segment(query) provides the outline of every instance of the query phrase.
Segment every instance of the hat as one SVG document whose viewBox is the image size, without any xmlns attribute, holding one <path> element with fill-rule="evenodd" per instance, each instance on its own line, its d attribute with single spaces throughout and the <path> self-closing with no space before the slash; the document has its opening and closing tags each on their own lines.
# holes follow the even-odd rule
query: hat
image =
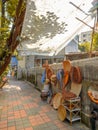
<svg viewBox="0 0 98 130">
<path fill-rule="evenodd" d="M 66 117 L 66 110 L 64 106 L 65 105 L 60 105 L 58 109 L 58 118 L 62 121 L 64 121 Z"/>
<path fill-rule="evenodd" d="M 63 66 L 65 73 L 66 71 L 70 72 L 71 68 L 71 62 L 69 60 L 65 60 L 64 62 L 63 60 Z"/>
<path fill-rule="evenodd" d="M 53 108 L 55 109 L 59 109 L 57 108 L 61 105 L 62 99 L 62 94 L 60 93 L 58 93 L 54 96 L 53 101 Z"/>
</svg>

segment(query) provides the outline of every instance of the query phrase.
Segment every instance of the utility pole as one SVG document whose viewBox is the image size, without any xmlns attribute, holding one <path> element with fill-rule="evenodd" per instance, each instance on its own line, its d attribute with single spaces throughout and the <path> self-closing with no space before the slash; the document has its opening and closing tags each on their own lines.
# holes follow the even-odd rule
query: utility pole
<svg viewBox="0 0 98 130">
<path fill-rule="evenodd" d="M 95 32 L 97 32 L 98 34 L 98 0 L 93 0 L 92 4 L 93 6 L 90 10 L 91 14 L 92 12 L 92 17 L 95 17 L 94 26 L 92 32 L 92 37 L 90 49 L 90 58 L 92 55 L 92 50 L 93 40 Z"/>
<path fill-rule="evenodd" d="M 12 52 L 8 54 L 9 53 L 5 53 L 5 55 L 1 57 L 1 60 L 2 62 L 4 57 L 4 61 L 3 64 L 0 64 L 0 75 L 2 75 L 2 74 L 5 70 L 10 62 L 10 61 L 12 54 L 18 45 L 20 41 L 18 41 L 20 40 L 16 38 L 19 37 L 21 33 L 23 22 L 25 14 L 25 12 L 26 8 L 22 9 L 22 6 L 24 2 L 24 0 L 19 0 L 18 3 L 16 10 L 16 13 L 14 22 L 11 30 L 10 35 L 6 42 L 6 44 L 8 47 L 8 49 Z"/>
<path fill-rule="evenodd" d="M 91 16 L 95 18 L 94 22 L 94 26 L 92 27 L 90 26 L 86 23 L 80 19 L 76 17 L 76 19 L 83 23 L 87 26 L 91 28 L 92 30 L 92 35 L 90 48 L 89 55 L 90 58 L 92 55 L 92 50 L 93 40 L 95 32 L 97 32 L 98 34 L 98 0 L 93 0 L 92 4 L 93 6 L 90 10 L 90 12 L 93 14 L 90 14 Z M 89 14 L 88 14 L 79 7 L 73 3 L 71 1 L 70 4 L 71 4 L 76 8 L 78 9 L 86 15 L 88 16 Z"/>
</svg>

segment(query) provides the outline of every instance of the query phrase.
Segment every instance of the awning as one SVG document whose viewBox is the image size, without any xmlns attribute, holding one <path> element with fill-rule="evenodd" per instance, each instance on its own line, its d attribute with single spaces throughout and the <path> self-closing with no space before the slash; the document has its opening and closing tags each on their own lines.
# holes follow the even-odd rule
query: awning
<svg viewBox="0 0 98 130">
<path fill-rule="evenodd" d="M 76 19 L 76 17 L 88 24 L 91 24 L 90 26 L 94 26 L 90 23 L 93 23 L 90 14 L 88 14 L 89 11 L 92 6 L 91 2 L 93 1 L 89 0 L 77 0 L 79 1 L 73 0 L 35 0 L 27 0 L 27 5 L 25 17 L 22 30 L 21 39 L 22 37 L 21 46 L 18 47 L 18 49 L 23 50 L 28 50 L 28 49 L 38 53 L 41 53 L 46 52 L 50 55 L 57 55 L 70 41 L 86 27 L 88 32 L 89 29 L 90 31 L 90 28 L 88 27 L 83 23 Z M 52 27 L 51 26 L 46 26 L 46 22 L 44 27 L 44 24 L 45 20 L 47 20 L 43 18 L 47 17 L 47 12 L 52 13 L 60 19 L 56 20 L 60 23 L 64 22 L 67 25 L 65 29 L 64 33 L 58 33 L 56 29 L 56 28 L 53 27 L 53 30 L 48 27 Z M 49 37 L 49 35 L 48 33 L 48 38 L 46 34 L 44 33 L 49 31 L 49 33 L 50 33 L 54 33 L 56 34 L 52 36 L 54 37 Z M 74 3 L 78 8 L 77 8 L 70 3 Z M 43 23 L 42 28 L 38 26 Z M 41 20 L 41 23 L 38 23 L 38 21 L 40 22 Z M 49 21 L 48 20 L 48 25 L 49 25 Z M 84 10 L 85 13 L 83 13 Z M 81 11 L 82 9 L 83 11 Z M 53 18 L 52 16 L 51 18 Z M 44 21 L 42 21 L 43 19 Z M 40 30 L 37 30 L 38 29 Z M 39 36 L 41 37 L 38 37 Z"/>
</svg>

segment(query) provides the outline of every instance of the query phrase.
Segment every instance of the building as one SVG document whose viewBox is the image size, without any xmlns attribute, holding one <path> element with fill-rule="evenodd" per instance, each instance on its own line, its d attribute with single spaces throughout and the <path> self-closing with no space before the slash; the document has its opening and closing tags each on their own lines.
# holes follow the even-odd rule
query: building
<svg viewBox="0 0 98 130">
<path fill-rule="evenodd" d="M 85 28 L 86 25 L 83 23 L 77 20 L 76 17 L 77 17 L 84 20 L 87 24 L 91 22 L 92 19 L 90 15 L 88 15 L 86 16 L 87 13 L 85 14 L 77 8 L 74 5 L 73 7 L 74 4 L 76 5 L 87 12 L 88 12 L 91 6 L 91 0 L 86 1 L 84 0 L 79 0 L 79 1 L 73 4 L 70 0 L 67 1 L 63 0 L 62 1 L 56 0 L 50 0 L 46 1 L 46 0 L 41 1 L 37 0 L 35 1 L 31 0 L 27 0 L 27 4 L 25 17 L 24 21 L 21 36 L 21 40 L 19 48 L 18 46 L 19 55 L 22 56 L 21 61 L 19 61 L 19 65 L 20 65 L 27 68 L 34 67 L 35 67 L 37 63 L 39 66 L 43 64 L 46 58 L 47 59 L 49 60 L 49 63 L 59 62 L 63 60 L 66 53 L 78 52 L 78 38 L 76 38 L 80 33 L 81 29 Z M 37 34 L 35 36 L 34 30 L 39 28 L 38 27 L 37 22 L 35 22 L 37 17 L 41 20 L 47 13 L 47 12 L 51 14 L 55 14 L 55 16 L 57 16 L 59 22 L 63 21 L 63 22 L 67 24 L 66 29 L 67 30 L 63 33 L 56 33 L 53 37 L 48 37 L 44 35 L 39 35 L 42 36 L 38 39 L 40 40 L 35 41 L 32 39 L 36 38 Z M 50 31 L 50 28 L 49 27 L 44 25 L 38 32 L 38 34 L 45 32 L 48 30 Z M 56 32 L 56 29 L 58 28 L 53 28 L 54 30 L 51 29 L 51 34 L 52 32 L 52 31 Z M 48 36 L 50 35 L 50 32 L 49 31 Z M 55 24 L 52 25 L 55 27 Z"/>
<path fill-rule="evenodd" d="M 87 32 L 82 32 L 80 35 L 80 37 L 79 42 L 82 43 L 87 42 L 91 42 L 92 35 L 92 31 L 85 31 Z"/>
<path fill-rule="evenodd" d="M 49 56 L 49 52 L 48 51 L 46 52 L 41 53 L 43 52 L 33 52 L 35 51 L 31 49 L 27 49 L 27 46 L 26 48 L 25 43 L 23 46 L 19 45 L 17 49 L 20 57 L 19 59 L 21 60 L 18 61 L 18 65 L 23 68 L 30 68 L 34 67 L 41 66 L 45 63 L 46 60 L 48 60 L 49 64 L 58 63 L 63 61 L 65 57 L 65 53 L 67 54 L 71 53 L 78 52 L 78 43 L 79 39 L 78 41 L 78 36 L 77 36 L 73 39 L 67 44 L 66 45 L 57 55 Z"/>
</svg>

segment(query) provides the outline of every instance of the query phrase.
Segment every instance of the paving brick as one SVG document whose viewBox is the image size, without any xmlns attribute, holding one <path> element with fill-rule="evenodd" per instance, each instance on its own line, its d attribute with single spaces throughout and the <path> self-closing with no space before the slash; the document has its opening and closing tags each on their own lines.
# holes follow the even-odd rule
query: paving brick
<svg viewBox="0 0 98 130">
<path fill-rule="evenodd" d="M 5 86 L 4 85 L 3 91 L 1 91 L 0 90 L 0 94 L 2 92 L 2 93 L 0 96 L 0 102 L 2 105 L 2 110 L 0 106 L 0 130 L 89 130 L 85 125 L 79 122 L 78 122 L 74 124 L 73 122 L 72 127 L 69 122 L 66 121 L 62 122 L 58 119 L 57 115 L 57 111 L 53 109 L 50 105 L 40 99 L 40 92 L 35 89 L 34 87 L 30 86 L 27 82 L 14 80 L 10 80 L 9 82 L 10 83 Z"/>
</svg>

